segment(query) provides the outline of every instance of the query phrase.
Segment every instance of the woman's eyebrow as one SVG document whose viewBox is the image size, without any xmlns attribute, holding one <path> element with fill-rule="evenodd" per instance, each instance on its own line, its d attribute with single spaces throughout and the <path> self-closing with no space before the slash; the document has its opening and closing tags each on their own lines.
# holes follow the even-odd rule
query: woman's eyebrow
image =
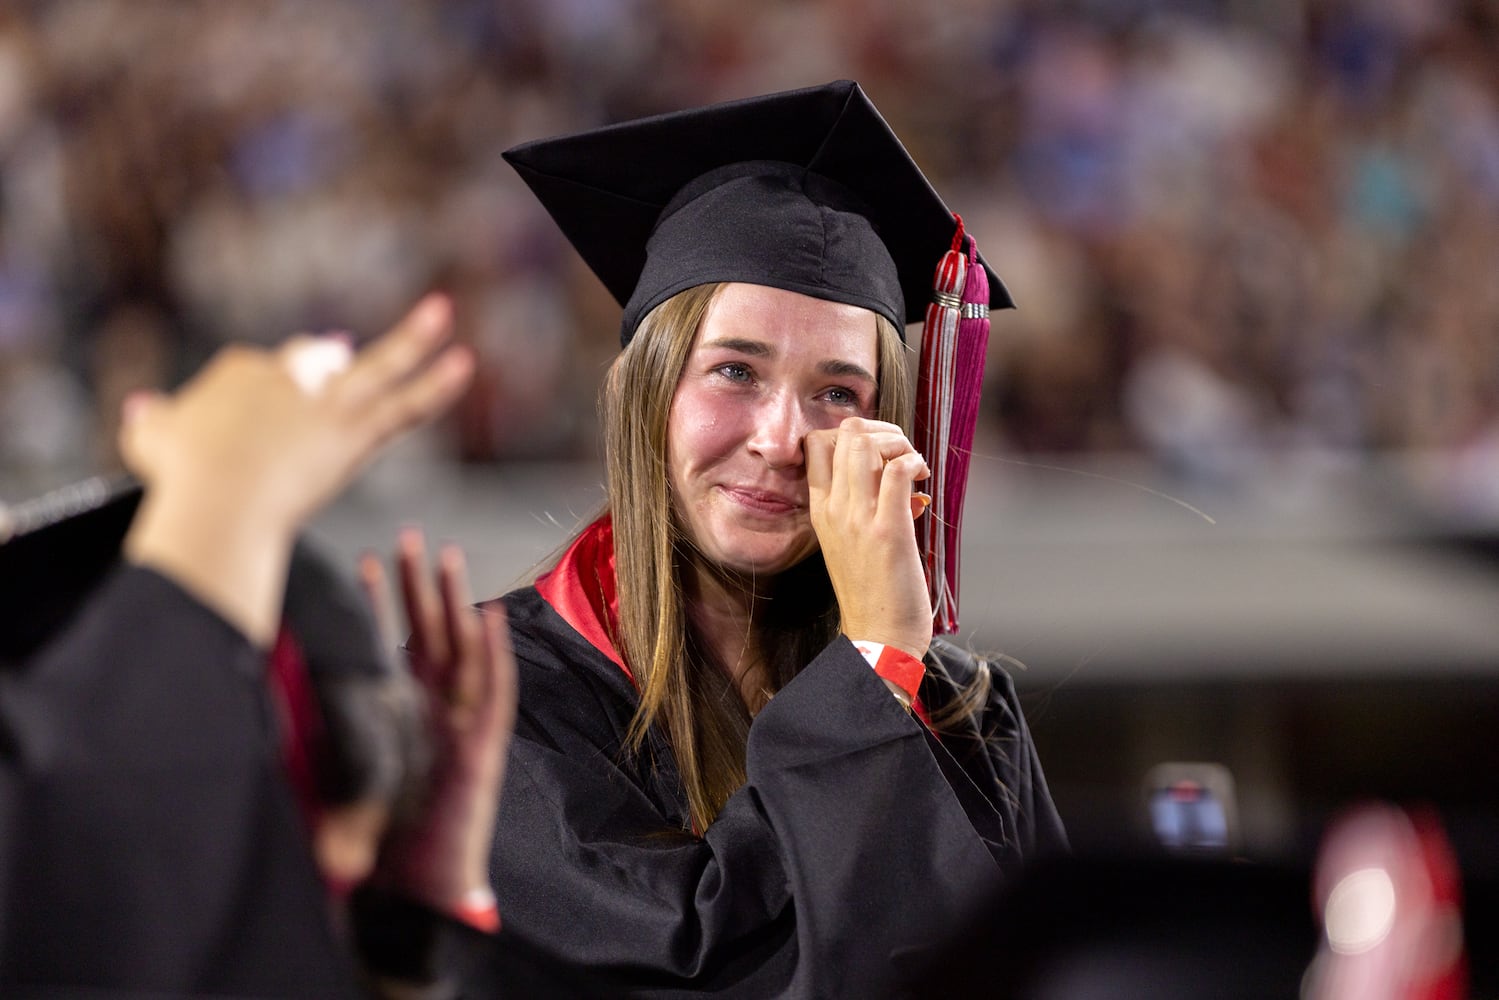
<svg viewBox="0 0 1499 1000">
<path fill-rule="evenodd" d="M 713 349 L 728 350 L 754 357 L 775 357 L 776 349 L 765 342 L 750 338 L 726 336 L 704 342 L 699 346 L 703 349 Z M 862 366 L 854 362 L 840 359 L 829 359 L 819 363 L 816 368 L 820 374 L 835 377 L 861 379 L 873 384 L 877 381 L 874 375 Z"/>
<path fill-rule="evenodd" d="M 876 383 L 876 377 L 858 363 L 836 359 L 831 359 L 818 364 L 818 370 L 823 374 L 838 377 L 861 379 L 871 383 Z"/>
<path fill-rule="evenodd" d="M 772 347 L 764 342 L 748 338 L 734 337 L 722 337 L 703 342 L 700 346 L 704 348 L 725 349 L 758 357 L 768 357 L 774 354 Z"/>
</svg>

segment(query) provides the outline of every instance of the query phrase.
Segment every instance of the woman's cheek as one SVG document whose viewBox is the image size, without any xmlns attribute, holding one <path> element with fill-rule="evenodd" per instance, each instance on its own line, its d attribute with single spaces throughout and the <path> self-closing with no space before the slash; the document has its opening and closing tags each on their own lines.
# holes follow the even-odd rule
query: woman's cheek
<svg viewBox="0 0 1499 1000">
<path fill-rule="evenodd" d="M 732 449 L 733 435 L 731 421 L 725 417 L 722 406 L 714 401 L 695 397 L 680 400 L 673 414 L 674 430 L 671 436 L 678 454 L 690 466 L 701 466 Z"/>
</svg>

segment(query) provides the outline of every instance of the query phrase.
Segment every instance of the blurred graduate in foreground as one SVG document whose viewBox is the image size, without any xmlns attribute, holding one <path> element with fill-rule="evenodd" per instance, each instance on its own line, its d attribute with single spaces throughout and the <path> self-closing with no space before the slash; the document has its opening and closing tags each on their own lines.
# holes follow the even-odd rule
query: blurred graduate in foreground
<svg viewBox="0 0 1499 1000">
<path fill-rule="evenodd" d="M 560 983 L 493 936 L 498 924 L 485 864 L 515 698 L 513 666 L 500 613 L 472 613 L 461 553 L 447 548 L 432 581 L 418 533 L 403 536 L 398 570 L 413 633 L 415 684 L 387 660 L 361 595 L 297 538 L 301 525 L 394 437 L 446 410 L 469 380 L 473 362 L 463 349 L 445 345 L 450 306 L 436 295 L 355 356 L 346 340 L 298 337 L 274 352 L 227 347 L 176 395 L 134 399 L 121 432 L 125 462 L 143 486 L 109 496 L 63 495 L 60 509 L 11 511 L 0 552 L 6 617 L 0 661 L 0 990 L 9 995 L 141 994 L 335 997 L 435 980 L 443 955 L 439 934 L 482 938 L 487 970 L 525 994 Z M 427 935 L 393 960 L 373 949 L 360 969 L 351 957 L 341 902 L 361 882 L 354 908 L 362 939 L 375 946 L 405 911 L 423 913 Z M 377 559 L 364 564 L 364 579 L 381 605 L 385 584 Z"/>
</svg>

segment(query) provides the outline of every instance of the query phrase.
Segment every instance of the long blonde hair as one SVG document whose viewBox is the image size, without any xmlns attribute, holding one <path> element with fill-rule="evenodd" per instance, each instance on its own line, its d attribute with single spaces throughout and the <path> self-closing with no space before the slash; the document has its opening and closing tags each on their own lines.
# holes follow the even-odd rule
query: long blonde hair
<svg viewBox="0 0 1499 1000">
<path fill-rule="evenodd" d="M 671 405 L 696 334 L 721 284 L 707 284 L 683 291 L 650 311 L 608 373 L 601 399 L 609 505 L 613 520 L 619 617 L 616 644 L 632 672 L 641 700 L 627 734 L 626 750 L 639 751 L 651 726 L 659 723 L 669 740 L 685 788 L 693 829 L 705 832 L 725 802 L 745 782 L 745 753 L 750 717 L 726 673 L 712 664 L 698 647 L 690 626 L 682 587 L 681 564 L 690 548 L 674 510 L 667 465 L 667 429 Z M 797 595 L 795 600 L 772 600 L 769 613 L 755 624 L 755 639 L 770 665 L 771 683 L 776 691 L 838 633 L 837 605 L 819 554 L 783 574 L 776 582 L 779 596 Z M 877 316 L 879 418 L 910 430 L 912 398 L 901 335 L 888 320 Z"/>
</svg>

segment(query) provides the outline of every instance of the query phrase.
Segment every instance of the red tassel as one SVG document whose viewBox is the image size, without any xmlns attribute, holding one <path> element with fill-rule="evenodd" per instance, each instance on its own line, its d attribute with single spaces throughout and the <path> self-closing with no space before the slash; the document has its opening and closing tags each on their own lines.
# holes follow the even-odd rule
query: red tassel
<svg viewBox="0 0 1499 1000">
<path fill-rule="evenodd" d="M 924 484 L 933 501 L 919 525 L 918 539 L 934 614 L 934 633 L 943 634 L 952 602 L 948 559 L 948 476 L 947 463 L 951 433 L 950 419 L 961 303 L 968 262 L 962 250 L 963 228 L 959 218 L 952 246 L 938 264 L 934 278 L 933 301 L 929 304 L 924 325 L 918 383 L 916 419 L 916 445 L 931 469 L 931 478 Z"/>
<path fill-rule="evenodd" d="M 977 258 L 976 245 L 965 234 L 961 218 L 956 216 L 957 227 L 952 246 L 937 267 L 932 304 L 928 308 L 924 327 L 916 411 L 916 444 L 933 473 L 925 485 L 933 500 L 925 518 L 918 525 L 918 542 L 926 571 L 933 611 L 933 634 L 949 634 L 958 631 L 958 590 L 961 522 L 989 335 L 987 274 Z"/>
</svg>

